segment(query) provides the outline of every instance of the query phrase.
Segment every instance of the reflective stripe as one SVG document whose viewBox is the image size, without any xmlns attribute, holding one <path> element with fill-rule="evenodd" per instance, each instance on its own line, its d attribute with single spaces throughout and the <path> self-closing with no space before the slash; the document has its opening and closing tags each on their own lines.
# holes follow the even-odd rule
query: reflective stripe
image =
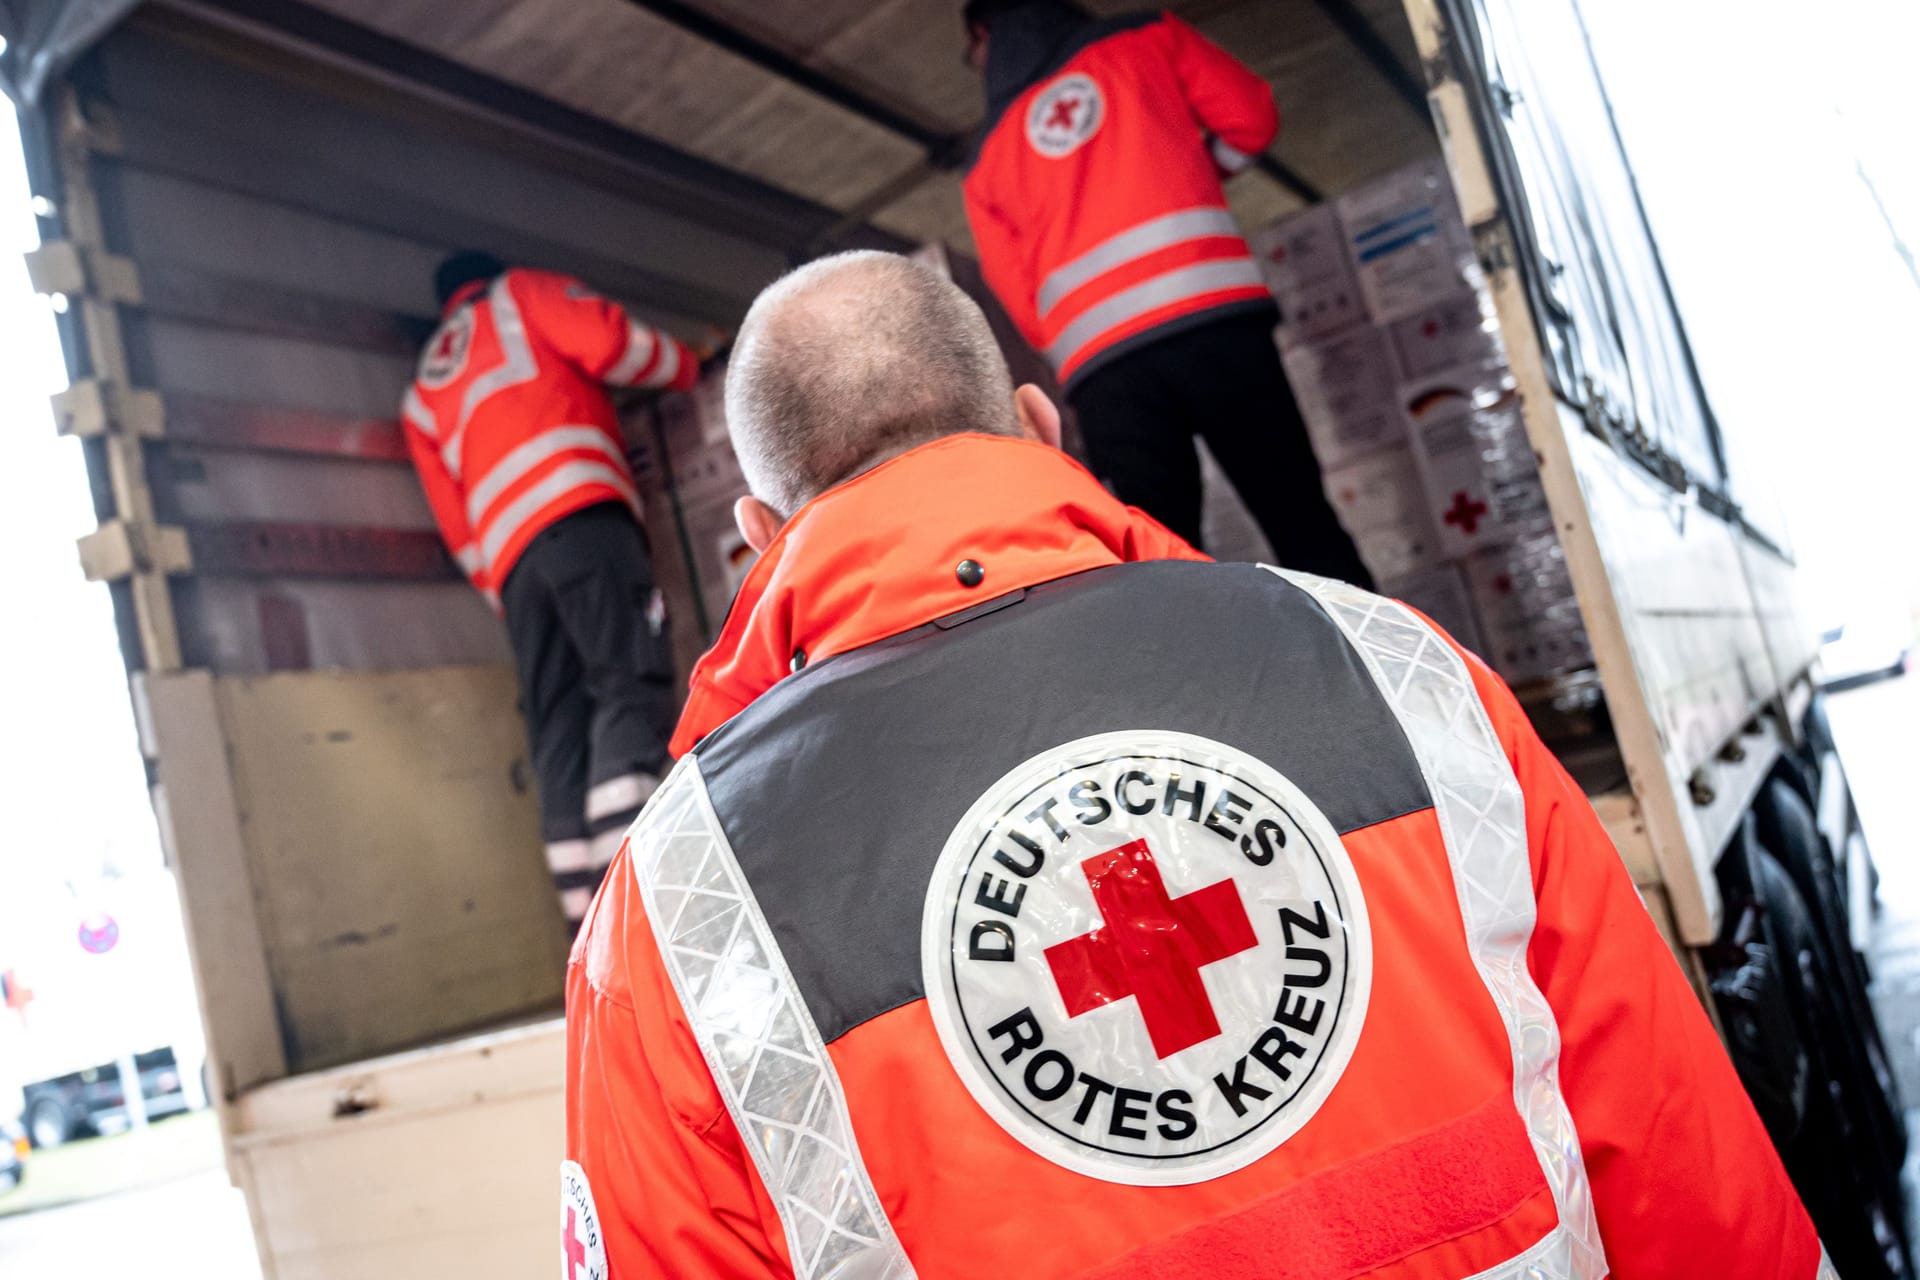
<svg viewBox="0 0 1920 1280">
<path fill-rule="evenodd" d="M 661 357 L 659 365 L 646 378 L 643 385 L 650 387 L 663 387 L 671 384 L 680 371 L 681 359 L 679 343 L 670 337 L 663 335 L 661 339 Z"/>
<path fill-rule="evenodd" d="M 1093 306 L 1068 325 L 1048 348 L 1047 355 L 1057 372 L 1064 369 L 1085 347 L 1108 330 L 1165 305 L 1225 289 L 1245 286 L 1266 287 L 1258 265 L 1247 256 L 1184 267 L 1158 276 L 1124 290 Z"/>
<path fill-rule="evenodd" d="M 470 542 L 452 552 L 454 559 L 464 574 L 470 578 L 477 577 L 483 567 L 479 548 Z"/>
<path fill-rule="evenodd" d="M 1823 1245 L 1822 1244 L 1815 1280 L 1839 1280 L 1839 1275 Z"/>
<path fill-rule="evenodd" d="M 575 838 L 546 843 L 546 858 L 550 872 L 557 875 L 572 872 L 591 870 L 589 841 L 581 838 Z"/>
<path fill-rule="evenodd" d="M 670 979 L 723 1099 L 783 1225 L 795 1280 L 856 1276 L 863 1280 L 907 1280 L 915 1274 L 879 1202 L 854 1136 L 844 1091 L 826 1047 L 716 818 L 693 755 L 675 767 L 629 834 L 632 866 L 648 919 Z"/>
<path fill-rule="evenodd" d="M 1554 1198 L 1566 1247 L 1558 1271 L 1541 1264 L 1538 1274 L 1565 1280 L 1601 1280 L 1607 1269 L 1575 1126 L 1558 1087 L 1559 1034 L 1553 1011 L 1528 971 L 1527 952 L 1536 917 L 1522 792 L 1460 655 L 1404 606 L 1337 581 L 1276 569 L 1279 575 L 1313 596 L 1360 655 L 1406 735 L 1425 776 L 1450 863 L 1470 955 L 1506 1025 L 1513 1061 L 1515 1102 Z M 1535 1273 L 1494 1271 L 1500 1276 Z"/>
<path fill-rule="evenodd" d="M 1536 1244 L 1513 1258 L 1465 1278 L 1465 1280 L 1561 1280 L 1576 1274 L 1572 1268 L 1572 1241 L 1563 1226 L 1555 1226 Z"/>
<path fill-rule="evenodd" d="M 638 811 L 646 802 L 658 785 L 658 779 L 653 775 L 636 771 L 618 776 L 594 785 L 588 790 L 585 803 L 585 818 L 590 822 L 626 811 Z"/>
<path fill-rule="evenodd" d="M 511 277 L 510 272 L 495 280 L 488 290 L 491 319 L 502 354 L 502 362 L 469 382 L 455 429 L 443 447 L 443 456 L 451 473 L 458 478 L 457 450 L 471 417 L 483 402 L 497 392 L 533 379 L 538 371 L 522 318 L 509 284 Z"/>
<path fill-rule="evenodd" d="M 1253 156 L 1216 137 L 1211 141 L 1210 152 L 1218 168 L 1229 174 L 1237 174 L 1252 163 Z"/>
<path fill-rule="evenodd" d="M 629 334 L 627 346 L 622 357 L 603 379 L 609 384 L 627 386 L 636 382 L 654 359 L 660 340 L 655 331 L 636 322 L 628 321 Z"/>
<path fill-rule="evenodd" d="M 592 868 L 596 870 L 604 870 L 612 861 L 618 852 L 626 834 L 625 827 L 617 827 L 612 830 L 590 838 L 590 856 Z"/>
<path fill-rule="evenodd" d="M 1229 210 L 1216 207 L 1200 207 L 1160 216 L 1114 235 L 1078 257 L 1051 272 L 1041 286 L 1036 299 L 1036 313 L 1043 319 L 1064 296 L 1111 270 L 1153 252 L 1188 241 L 1209 236 L 1239 236 L 1239 228 Z"/>
<path fill-rule="evenodd" d="M 486 512 L 504 491 L 559 454 L 577 450 L 587 450 L 600 453 L 622 468 L 626 465 L 622 451 L 606 430 L 589 426 L 564 426 L 544 430 L 517 446 L 496 462 L 467 493 L 467 512 L 469 524 L 478 527 Z"/>
<path fill-rule="evenodd" d="M 529 519 L 547 505 L 572 489 L 586 484 L 600 484 L 614 489 L 633 510 L 639 511 L 639 498 L 625 474 L 605 462 L 582 460 L 561 465 L 519 495 L 490 521 L 481 538 L 482 555 L 490 568 L 497 562 L 506 545 Z"/>
<path fill-rule="evenodd" d="M 437 421 L 419 393 L 417 386 L 410 386 L 403 399 L 402 408 L 403 418 L 430 439 L 437 439 L 438 429 Z"/>
</svg>

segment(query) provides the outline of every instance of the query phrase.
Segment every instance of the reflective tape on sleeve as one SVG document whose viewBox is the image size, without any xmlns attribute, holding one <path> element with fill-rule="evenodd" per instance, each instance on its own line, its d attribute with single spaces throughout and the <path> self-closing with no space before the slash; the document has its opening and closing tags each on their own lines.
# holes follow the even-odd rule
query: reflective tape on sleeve
<svg viewBox="0 0 1920 1280">
<path fill-rule="evenodd" d="M 606 376 L 605 381 L 612 385 L 627 386 L 637 383 L 654 362 L 662 340 L 654 330 L 637 322 L 629 321 L 627 346 L 620 360 Z"/>
</svg>

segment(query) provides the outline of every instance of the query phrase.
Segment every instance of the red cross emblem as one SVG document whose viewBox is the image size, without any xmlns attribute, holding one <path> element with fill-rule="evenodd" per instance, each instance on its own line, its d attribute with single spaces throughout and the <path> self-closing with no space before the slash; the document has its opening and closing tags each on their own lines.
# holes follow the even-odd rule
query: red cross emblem
<svg viewBox="0 0 1920 1280">
<path fill-rule="evenodd" d="M 1162 1059 L 1220 1034 L 1219 1024 L 1199 970 L 1259 944 L 1232 878 L 1175 898 L 1169 896 L 1145 839 L 1138 839 L 1081 863 L 1104 923 L 1093 931 L 1048 947 L 1044 953 L 1071 1018 L 1130 996 L 1135 999 L 1157 1054 Z"/>
<path fill-rule="evenodd" d="M 567 1280 L 572 1280 L 586 1271 L 587 1251 L 579 1236 L 577 1211 L 572 1205 L 568 1205 L 563 1238 L 563 1249 Z"/>
<path fill-rule="evenodd" d="M 1070 130 L 1075 127 L 1075 115 L 1083 100 L 1077 96 L 1064 96 L 1053 103 L 1051 111 L 1043 127 L 1049 129 L 1057 128 Z"/>
<path fill-rule="evenodd" d="M 1464 490 L 1456 492 L 1451 508 L 1443 515 L 1444 523 L 1458 526 L 1466 534 L 1472 537 L 1477 531 L 1478 523 L 1488 512 L 1489 508 L 1485 502 L 1471 499 L 1468 493 Z"/>
</svg>

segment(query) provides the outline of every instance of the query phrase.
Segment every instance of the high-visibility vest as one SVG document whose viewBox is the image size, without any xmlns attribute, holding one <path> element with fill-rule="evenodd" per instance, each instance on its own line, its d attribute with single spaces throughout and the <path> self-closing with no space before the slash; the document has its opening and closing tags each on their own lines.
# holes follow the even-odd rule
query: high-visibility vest
<svg viewBox="0 0 1920 1280">
<path fill-rule="evenodd" d="M 1271 297 L 1222 191 L 1220 174 L 1242 167 L 1273 141 L 1280 123 L 1268 84 L 1171 15 L 1146 15 L 1091 24 L 1080 42 L 991 122 L 963 186 L 968 217 L 986 279 L 1023 334 L 1050 362 L 1066 386 L 1134 346 L 1236 310 L 1271 310 Z"/>
<path fill-rule="evenodd" d="M 616 501 L 639 513 L 640 503 L 606 386 L 686 389 L 698 378 L 697 362 L 676 338 L 630 319 L 621 308 L 571 278 L 543 271 L 515 269 L 455 297 L 423 353 L 401 409 L 405 436 L 432 511 L 451 554 L 476 587 L 494 597 L 529 540 L 561 517 L 591 505 Z"/>
<path fill-rule="evenodd" d="M 1829 1276 L 1818 1239 L 1720 1045 L 1585 798 L 1541 744 L 1499 679 L 1408 608 L 1332 581 L 1208 562 L 1111 497 L 1065 456 L 1028 441 L 955 436 L 906 453 L 803 507 L 754 567 L 701 674 L 680 742 L 693 743 L 633 828 L 575 942 L 568 977 L 567 1161 L 562 1170 L 561 1256 L 566 1277 L 788 1276 L 1408 1280 Z"/>
</svg>

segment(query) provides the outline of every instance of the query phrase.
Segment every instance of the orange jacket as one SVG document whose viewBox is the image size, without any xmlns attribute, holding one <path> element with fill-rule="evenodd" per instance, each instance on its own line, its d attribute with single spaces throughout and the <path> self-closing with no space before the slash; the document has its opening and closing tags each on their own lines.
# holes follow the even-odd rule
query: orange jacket
<svg viewBox="0 0 1920 1280">
<path fill-rule="evenodd" d="M 1046 356 L 1068 386 L 1107 358 L 1230 308 L 1270 308 L 1271 298 L 1222 192 L 1220 174 L 1243 166 L 1276 137 L 1280 119 L 1268 84 L 1172 15 L 1149 15 L 1090 24 L 990 125 L 963 188 L 969 221 L 987 281 L 1029 342 Z"/>
<path fill-rule="evenodd" d="M 632 830 L 577 938 L 568 975 L 567 1162 L 563 1167 L 563 1275 L 577 1277 L 1168 1277 L 1179 1280 L 1516 1277 L 1827 1276 L 1818 1240 L 1720 1046 L 1592 810 L 1496 677 L 1410 611 L 1340 584 L 1211 563 L 1111 497 L 1065 456 L 1031 443 L 956 436 L 902 455 L 804 507 L 754 569 L 682 723 L 682 743 L 698 740 Z M 986 568 L 978 589 L 955 575 L 963 559 Z"/>
<path fill-rule="evenodd" d="M 629 319 L 620 307 L 567 276 L 514 268 L 484 287 L 477 284 L 451 299 L 444 320 L 425 348 L 402 410 L 405 435 L 425 492 L 449 551 L 476 587 L 494 597 L 532 536 L 569 513 L 597 503 L 620 502 L 639 512 L 639 501 L 606 385 L 686 389 L 698 378 L 697 362 L 677 339 Z"/>
</svg>

